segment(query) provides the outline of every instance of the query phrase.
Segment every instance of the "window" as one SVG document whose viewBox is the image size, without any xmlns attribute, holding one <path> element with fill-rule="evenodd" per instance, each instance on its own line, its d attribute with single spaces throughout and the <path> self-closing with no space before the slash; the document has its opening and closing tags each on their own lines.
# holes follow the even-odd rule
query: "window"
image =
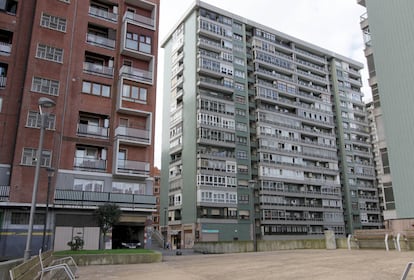
<svg viewBox="0 0 414 280">
<path fill-rule="evenodd" d="M 244 79 L 245 77 L 245 72 L 239 70 L 235 70 L 235 75 L 236 77 Z"/>
<path fill-rule="evenodd" d="M 246 116 L 246 110 L 237 108 L 236 110 L 236 114 L 240 116 Z"/>
<path fill-rule="evenodd" d="M 244 145 L 247 145 L 247 137 L 237 136 L 237 143 Z"/>
<path fill-rule="evenodd" d="M 237 151 L 236 154 L 237 159 L 247 159 L 247 152 L 245 151 Z"/>
<path fill-rule="evenodd" d="M 59 96 L 59 81 L 52 80 L 38 77 L 33 77 L 31 90 L 35 92 L 43 93 L 55 96 Z"/>
<path fill-rule="evenodd" d="M 146 193 L 146 184 L 140 183 L 136 183 L 118 182 L 113 182 L 112 185 L 112 192 L 117 193 L 136 194 L 145 195 Z"/>
<path fill-rule="evenodd" d="M 139 35 L 134 33 L 128 32 L 127 31 L 126 38 L 126 46 L 127 48 L 146 53 L 151 53 L 151 37 L 146 35 Z"/>
<path fill-rule="evenodd" d="M 29 127 L 36 128 L 40 128 L 41 124 L 41 117 L 39 112 L 33 111 L 29 111 L 28 113 L 26 126 Z M 46 128 L 50 130 L 53 130 L 55 127 L 55 122 L 56 116 L 51 114 L 49 114 L 48 118 L 46 121 Z"/>
<path fill-rule="evenodd" d="M 59 48 L 57 48 L 41 44 L 38 44 L 36 56 L 38 58 L 49 60 L 57 62 L 63 62 L 63 49 Z"/>
<path fill-rule="evenodd" d="M 98 180 L 80 179 L 74 179 L 74 181 L 73 190 L 82 191 L 88 191 L 99 192 L 103 192 L 104 182 L 103 180 Z"/>
<path fill-rule="evenodd" d="M 29 148 L 23 148 L 22 159 L 21 164 L 23 165 L 27 165 L 32 166 L 36 165 L 36 159 L 37 149 Z M 41 161 L 41 166 L 46 167 L 50 167 L 51 161 L 51 153 L 50 151 L 42 150 Z"/>
<path fill-rule="evenodd" d="M 12 212 L 11 215 L 11 224 L 16 225 L 25 225 L 29 224 L 29 213 L 17 212 Z M 33 223 L 36 225 L 43 225 L 45 221 L 45 215 L 43 214 L 35 214 Z"/>
<path fill-rule="evenodd" d="M 245 220 L 249 219 L 250 215 L 250 211 L 248 210 L 239 210 L 239 215 L 240 219 L 245 219 Z"/>
<path fill-rule="evenodd" d="M 49 15 L 42 13 L 40 25 L 44 27 L 59 31 L 66 32 L 66 19 L 54 16 Z"/>
<path fill-rule="evenodd" d="M 123 87 L 123 98 L 130 99 L 130 101 L 135 101 L 146 102 L 147 100 L 147 90 L 148 89 L 135 86 L 124 84 Z"/>
<path fill-rule="evenodd" d="M 83 81 L 82 90 L 83 93 L 95 95 L 97 96 L 110 97 L 111 91 L 111 87 L 108 85 L 101 84 L 88 81 Z"/>
<path fill-rule="evenodd" d="M 246 104 L 246 101 L 244 96 L 242 96 L 236 95 L 235 100 L 236 103 L 241 104 Z"/>
<path fill-rule="evenodd" d="M 241 66 L 244 66 L 245 64 L 243 59 L 238 57 L 235 57 L 234 59 L 234 63 Z"/>
<path fill-rule="evenodd" d="M 380 150 L 381 158 L 383 169 L 383 173 L 386 174 L 390 174 L 390 168 L 388 155 L 387 150 L 387 148 L 381 148 Z"/>
<path fill-rule="evenodd" d="M 4 0 L 0 1 L 0 10 L 3 11 L 7 12 L 7 13 L 15 15 L 17 10 L 17 1 L 15 0 Z"/>
<path fill-rule="evenodd" d="M 236 125 L 236 130 L 240 131 L 247 132 L 247 125 L 243 123 L 237 122 Z"/>
<path fill-rule="evenodd" d="M 2 109 L 3 97 L 0 97 L 0 112 L 2 112 Z"/>
</svg>

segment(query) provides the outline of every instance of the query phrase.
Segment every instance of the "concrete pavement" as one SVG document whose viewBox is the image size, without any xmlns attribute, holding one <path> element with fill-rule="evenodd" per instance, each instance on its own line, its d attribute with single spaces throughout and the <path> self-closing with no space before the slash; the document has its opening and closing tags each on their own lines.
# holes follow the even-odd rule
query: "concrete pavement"
<svg viewBox="0 0 414 280">
<path fill-rule="evenodd" d="M 295 250 L 249 253 L 212 255 L 193 254 L 184 251 L 182 256 L 177 256 L 173 254 L 164 255 L 164 261 L 159 263 L 128 265 L 112 265 L 79 267 L 79 279 L 98 280 L 131 280 L 135 279 L 168 280 L 216 280 L 279 279 L 288 280 L 292 279 L 343 280 L 383 280 L 400 279 L 407 263 L 414 260 L 414 251 L 403 252 L 378 250 L 351 250 L 338 249 L 336 250 Z M 407 279 L 414 279 L 414 271 L 412 271 Z"/>
</svg>

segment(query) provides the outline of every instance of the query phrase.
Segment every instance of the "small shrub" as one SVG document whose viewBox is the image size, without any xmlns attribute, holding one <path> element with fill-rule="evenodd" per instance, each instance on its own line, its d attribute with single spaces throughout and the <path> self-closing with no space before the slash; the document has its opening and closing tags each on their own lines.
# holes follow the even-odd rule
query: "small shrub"
<svg viewBox="0 0 414 280">
<path fill-rule="evenodd" d="M 77 236 L 73 238 L 74 239 L 70 241 L 66 244 L 71 248 L 72 251 L 77 251 L 82 249 L 84 244 L 84 240 L 78 236 Z"/>
</svg>

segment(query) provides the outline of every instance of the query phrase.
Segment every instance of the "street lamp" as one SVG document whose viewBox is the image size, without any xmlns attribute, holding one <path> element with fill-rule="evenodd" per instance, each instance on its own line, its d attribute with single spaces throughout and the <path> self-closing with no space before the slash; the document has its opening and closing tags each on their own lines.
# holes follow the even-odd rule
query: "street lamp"
<svg viewBox="0 0 414 280">
<path fill-rule="evenodd" d="M 46 205 L 45 218 L 43 230 L 42 245 L 42 251 L 46 251 L 48 247 L 46 243 L 45 244 L 46 238 L 46 229 L 48 222 L 47 224 L 48 219 L 49 201 L 50 192 L 51 184 L 52 177 L 54 176 L 54 168 L 47 167 L 46 169 L 48 174 L 47 197 L 46 200 Z"/>
<path fill-rule="evenodd" d="M 40 114 L 41 119 L 40 132 L 39 143 L 36 155 L 36 164 L 34 181 L 33 186 L 31 206 L 30 210 L 29 223 L 27 238 L 26 243 L 26 247 L 24 253 L 24 261 L 26 261 L 30 258 L 32 237 L 34 217 L 35 213 L 36 205 L 36 200 L 40 170 L 41 162 L 42 150 L 43 146 L 44 134 L 47 122 L 46 121 L 49 115 L 48 112 L 42 112 L 42 108 L 45 109 L 54 107 L 56 103 L 52 100 L 48 98 L 44 97 L 39 97 L 38 103 Z"/>
</svg>

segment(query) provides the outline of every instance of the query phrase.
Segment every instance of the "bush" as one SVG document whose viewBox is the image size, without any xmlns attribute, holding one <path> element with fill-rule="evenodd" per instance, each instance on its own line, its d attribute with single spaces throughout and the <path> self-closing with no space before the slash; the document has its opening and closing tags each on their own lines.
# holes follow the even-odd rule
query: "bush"
<svg viewBox="0 0 414 280">
<path fill-rule="evenodd" d="M 72 239 L 74 240 L 69 241 L 67 244 L 71 249 L 73 251 L 81 250 L 82 249 L 84 244 L 84 240 L 78 236 L 77 236 Z"/>
</svg>

